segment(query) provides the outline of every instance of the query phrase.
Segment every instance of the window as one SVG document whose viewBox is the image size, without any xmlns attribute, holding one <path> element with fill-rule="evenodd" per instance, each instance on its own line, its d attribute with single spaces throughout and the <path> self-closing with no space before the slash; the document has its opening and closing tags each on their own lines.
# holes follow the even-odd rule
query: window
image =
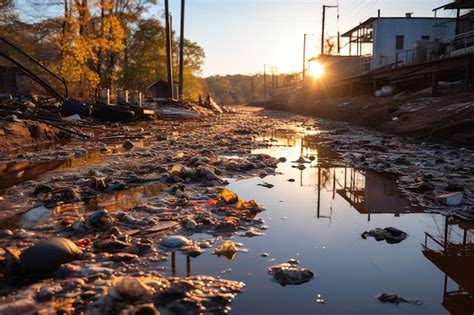
<svg viewBox="0 0 474 315">
<path fill-rule="evenodd" d="M 403 50 L 404 48 L 404 36 L 402 35 L 397 35 L 396 38 L 396 50 Z"/>
<path fill-rule="evenodd" d="M 422 35 L 421 38 L 423 40 L 429 40 L 430 38 L 430 36 L 426 35 Z"/>
</svg>

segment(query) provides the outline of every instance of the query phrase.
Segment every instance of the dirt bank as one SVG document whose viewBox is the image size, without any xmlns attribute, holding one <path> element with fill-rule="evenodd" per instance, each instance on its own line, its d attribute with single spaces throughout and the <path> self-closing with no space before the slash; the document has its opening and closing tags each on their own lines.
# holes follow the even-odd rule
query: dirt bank
<svg viewBox="0 0 474 315">
<path fill-rule="evenodd" d="M 42 123 L 26 120 L 20 120 L 13 119 L 9 120 L 0 120 L 0 155 L 6 155 L 10 152 L 16 151 L 20 149 L 25 150 L 23 149 L 31 148 L 68 139 L 69 135 L 55 128 Z"/>
<path fill-rule="evenodd" d="M 314 97 L 308 96 L 300 96 L 290 100 L 288 104 L 271 104 L 272 108 L 282 109 L 298 113 L 314 115 L 323 118 L 348 122 L 357 125 L 371 128 L 385 132 L 407 137 L 459 146 L 473 147 L 474 141 L 474 93 L 465 92 L 454 95 L 435 97 L 419 95 L 399 96 L 380 98 L 365 96 L 314 101 Z"/>
</svg>

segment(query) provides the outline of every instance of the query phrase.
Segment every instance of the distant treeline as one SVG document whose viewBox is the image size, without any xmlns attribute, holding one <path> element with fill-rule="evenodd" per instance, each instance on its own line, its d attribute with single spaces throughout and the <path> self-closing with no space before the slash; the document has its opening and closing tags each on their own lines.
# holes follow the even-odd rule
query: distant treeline
<svg viewBox="0 0 474 315">
<path fill-rule="evenodd" d="M 274 92 L 277 93 L 278 88 L 286 84 L 291 80 L 294 79 L 294 75 L 288 75 L 284 74 L 272 76 L 273 75 L 267 75 L 264 81 L 264 74 L 258 74 L 254 75 L 240 75 L 212 76 L 204 79 L 207 90 L 216 101 L 224 105 L 237 104 L 245 104 L 251 102 L 265 101 L 265 84 L 266 88 L 267 99 L 271 97 Z"/>
</svg>

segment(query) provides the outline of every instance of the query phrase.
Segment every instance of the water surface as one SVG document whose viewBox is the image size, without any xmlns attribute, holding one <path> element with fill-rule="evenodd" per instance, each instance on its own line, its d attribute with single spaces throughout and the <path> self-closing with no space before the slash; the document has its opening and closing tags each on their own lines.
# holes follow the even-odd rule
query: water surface
<svg viewBox="0 0 474 315">
<path fill-rule="evenodd" d="M 473 293 L 472 246 L 474 224 L 434 214 L 423 213 L 421 209 L 411 208 L 409 203 L 399 191 L 394 176 L 344 167 L 331 167 L 330 158 L 337 156 L 327 150 L 318 150 L 317 145 L 304 140 L 306 132 L 300 127 L 292 130 L 275 130 L 265 138 L 275 145 L 255 153 L 267 153 L 275 157 L 286 157 L 288 162 L 280 164 L 277 170 L 280 175 L 234 181 L 228 187 L 246 199 L 255 199 L 267 208 L 260 215 L 270 227 L 265 236 L 251 238 L 236 237 L 232 240 L 244 243 L 248 253 L 238 253 L 234 261 L 212 255 L 210 250 L 196 258 L 190 259 L 177 254 L 174 269 L 178 275 L 195 274 L 208 274 L 246 282 L 245 291 L 232 303 L 232 312 L 236 314 L 447 314 L 473 314 Z M 301 261 L 301 266 L 311 269 L 317 275 L 310 283 L 294 286 L 281 286 L 265 272 L 269 266 L 286 261 L 292 257 Z M 361 239 L 361 233 L 377 227 L 382 228 L 392 226 L 409 233 L 409 237 L 398 245 L 375 241 L 373 238 Z M 423 299 L 423 305 L 404 304 L 396 305 L 380 303 L 375 297 L 382 292 L 392 292 L 408 299 Z M 301 154 L 307 157 L 316 157 L 302 172 L 292 164 Z M 265 181 L 275 186 L 270 189 L 257 185 Z M 317 294 L 321 294 L 325 304 L 316 303 Z M 199 234 L 194 239 L 206 239 L 207 235 Z M 262 252 L 269 253 L 268 257 L 260 257 Z"/>
</svg>

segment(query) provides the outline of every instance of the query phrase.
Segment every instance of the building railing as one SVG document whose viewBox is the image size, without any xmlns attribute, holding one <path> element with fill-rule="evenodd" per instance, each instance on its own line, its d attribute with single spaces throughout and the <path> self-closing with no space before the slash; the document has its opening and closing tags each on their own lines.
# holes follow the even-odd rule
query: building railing
<svg viewBox="0 0 474 315">
<path fill-rule="evenodd" d="M 410 49 L 400 51 L 391 56 L 383 56 L 376 59 L 370 56 L 361 57 L 358 63 L 354 64 L 352 69 L 345 72 L 345 77 L 350 77 L 363 75 L 376 70 L 386 70 L 438 60 L 456 56 L 464 55 L 470 53 L 474 53 L 474 31 L 473 31 L 447 38 L 428 42 L 420 42 L 420 46 Z"/>
</svg>

